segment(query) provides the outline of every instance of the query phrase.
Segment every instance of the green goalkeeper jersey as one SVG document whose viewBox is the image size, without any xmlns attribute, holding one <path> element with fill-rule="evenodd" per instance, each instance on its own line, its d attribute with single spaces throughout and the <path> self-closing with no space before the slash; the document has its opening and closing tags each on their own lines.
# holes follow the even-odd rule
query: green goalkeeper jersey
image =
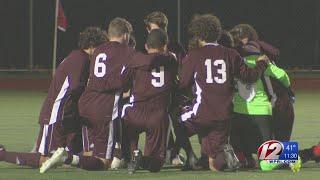
<svg viewBox="0 0 320 180">
<path fill-rule="evenodd" d="M 253 94 L 251 91 L 252 97 L 245 99 L 243 96 L 243 90 L 238 87 L 238 91 L 235 93 L 234 98 L 234 112 L 242 114 L 253 115 L 272 115 L 272 106 L 267 93 L 265 90 L 263 81 L 260 79 L 254 84 L 245 84 L 241 87 L 245 87 L 247 88 L 251 87 L 253 92 Z M 264 75 L 267 76 L 272 77 L 280 81 L 285 87 L 289 87 L 290 85 L 290 81 L 288 76 L 286 72 L 282 69 L 271 63 L 269 63 L 269 67 L 265 70 Z M 255 67 L 258 56 L 256 55 L 246 56 L 246 64 L 250 67 Z"/>
</svg>

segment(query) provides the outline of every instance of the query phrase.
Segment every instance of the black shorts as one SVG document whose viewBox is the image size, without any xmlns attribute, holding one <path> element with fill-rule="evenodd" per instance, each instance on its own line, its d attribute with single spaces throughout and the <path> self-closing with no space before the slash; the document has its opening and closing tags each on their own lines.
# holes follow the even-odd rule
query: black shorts
<svg viewBox="0 0 320 180">
<path fill-rule="evenodd" d="M 266 141 L 271 140 L 273 137 L 271 127 L 271 116 L 267 115 L 248 115 L 235 113 L 234 117 L 231 121 L 231 129 L 230 140 L 235 152 L 242 152 L 249 155 L 257 152 L 259 146 Z"/>
</svg>

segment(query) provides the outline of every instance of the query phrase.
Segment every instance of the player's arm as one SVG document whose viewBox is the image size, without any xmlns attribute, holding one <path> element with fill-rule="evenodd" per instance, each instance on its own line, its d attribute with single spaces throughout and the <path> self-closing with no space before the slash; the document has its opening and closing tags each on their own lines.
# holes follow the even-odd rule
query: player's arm
<svg viewBox="0 0 320 180">
<path fill-rule="evenodd" d="M 183 63 L 181 69 L 179 73 L 178 80 L 179 78 L 179 89 L 184 89 L 191 86 L 194 81 L 194 64 L 190 56 L 186 56 L 182 61 Z"/>
<path fill-rule="evenodd" d="M 289 77 L 286 72 L 282 69 L 278 67 L 270 62 L 269 61 L 269 65 L 264 74 L 268 76 L 272 77 L 280 81 L 285 87 L 289 87 L 290 85 L 290 81 Z"/>
<path fill-rule="evenodd" d="M 91 80 L 96 82 L 90 82 L 89 80 L 89 83 L 95 83 L 100 92 L 112 92 L 122 90 L 126 85 L 130 79 L 131 75 L 131 68 L 129 68 L 130 64 L 130 60 L 131 61 L 134 54 L 134 51 L 127 53 L 129 52 L 123 52 L 129 54 L 122 60 L 120 61 L 123 63 L 118 63 L 112 62 L 116 64 L 110 64 L 106 65 L 106 69 L 105 73 L 102 77 L 90 79 Z"/>
<path fill-rule="evenodd" d="M 70 79 L 71 87 L 71 92 L 70 92 L 72 100 L 77 101 L 79 101 L 78 100 L 83 92 L 87 84 L 88 79 L 89 75 L 89 71 L 90 63 L 88 59 L 88 62 L 81 64 L 80 63 L 81 67 L 79 68 L 69 68 L 74 70 L 67 72 Z M 77 65 L 79 66 L 78 63 Z M 74 65 L 76 65 L 75 63 Z"/>
<path fill-rule="evenodd" d="M 266 54 L 269 58 L 270 59 L 274 61 L 278 60 L 280 52 L 279 49 L 278 49 L 271 45 L 263 41 L 257 41 L 257 42 L 260 46 L 264 54 Z"/>
<path fill-rule="evenodd" d="M 257 81 L 257 80 L 261 78 L 261 76 L 264 72 L 268 66 L 268 62 L 267 64 L 268 58 L 265 56 L 259 57 L 255 68 L 251 68 L 248 66 L 246 64 L 244 60 L 238 53 L 234 51 L 236 53 L 232 53 L 231 61 L 232 63 L 232 70 L 234 73 L 235 78 L 237 78 L 241 81 L 245 83 L 253 83 Z"/>
<path fill-rule="evenodd" d="M 106 92 L 110 92 L 122 90 L 128 83 L 130 79 L 131 75 L 132 69 L 128 68 L 125 66 L 117 67 L 116 66 L 113 70 L 108 72 L 103 79 L 99 80 L 101 81 L 101 88 L 100 86 L 101 91 Z"/>
</svg>

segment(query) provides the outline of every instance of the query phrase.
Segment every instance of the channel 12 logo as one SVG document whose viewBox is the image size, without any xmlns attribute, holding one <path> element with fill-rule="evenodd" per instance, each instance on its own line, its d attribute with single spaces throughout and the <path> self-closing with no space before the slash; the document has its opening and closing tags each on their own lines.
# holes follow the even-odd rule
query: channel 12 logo
<svg viewBox="0 0 320 180">
<path fill-rule="evenodd" d="M 296 142 L 282 142 L 275 140 L 271 140 L 263 143 L 258 149 L 257 155 L 260 160 L 267 160 L 272 163 L 284 163 L 288 164 L 291 163 L 295 163 L 298 159 L 298 143 Z"/>
</svg>

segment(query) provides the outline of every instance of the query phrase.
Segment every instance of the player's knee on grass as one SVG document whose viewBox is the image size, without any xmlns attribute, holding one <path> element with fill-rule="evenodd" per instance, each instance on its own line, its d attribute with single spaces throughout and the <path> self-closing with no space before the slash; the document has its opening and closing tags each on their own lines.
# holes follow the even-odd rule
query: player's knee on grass
<svg viewBox="0 0 320 180">
<path fill-rule="evenodd" d="M 102 159 L 92 156 L 80 156 L 80 157 L 79 161 L 80 160 L 79 164 L 80 168 L 90 171 L 93 171 L 106 170 L 106 164 Z"/>
</svg>

